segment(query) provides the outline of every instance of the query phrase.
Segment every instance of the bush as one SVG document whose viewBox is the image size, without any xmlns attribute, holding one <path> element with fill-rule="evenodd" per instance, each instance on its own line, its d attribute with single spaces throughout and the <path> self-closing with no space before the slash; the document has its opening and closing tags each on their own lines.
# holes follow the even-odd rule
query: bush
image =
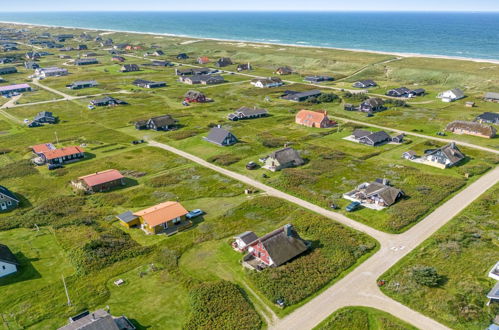
<svg viewBox="0 0 499 330">
<path fill-rule="evenodd" d="M 435 287 L 439 286 L 443 278 L 439 275 L 434 267 L 426 266 L 417 266 L 412 269 L 412 277 L 418 284 L 430 287 Z"/>
<path fill-rule="evenodd" d="M 361 102 L 369 98 L 365 93 L 352 93 L 348 91 L 343 94 L 344 98 L 346 98 L 355 101 Z"/>
<path fill-rule="evenodd" d="M 226 281 L 219 281 L 215 282 L 203 283 L 197 287 L 190 291 L 191 314 L 182 329 L 195 330 L 209 330 L 213 329 L 228 330 L 236 329 L 247 330 L 254 330 L 262 328 L 262 322 L 259 316 L 252 306 L 247 300 L 239 288 L 233 283 Z"/>
<path fill-rule="evenodd" d="M 178 131 L 174 131 L 169 134 L 169 137 L 174 140 L 180 140 L 187 139 L 187 138 L 195 136 L 200 133 L 199 131 L 195 130 L 182 130 Z"/>
<path fill-rule="evenodd" d="M 241 160 L 241 157 L 231 154 L 222 154 L 220 155 L 216 155 L 209 158 L 208 157 L 208 161 L 219 165 L 226 166 L 236 163 Z"/>
<path fill-rule="evenodd" d="M 491 168 L 489 165 L 481 163 L 477 164 L 473 164 L 475 165 L 470 164 L 464 165 L 457 168 L 457 172 L 463 176 L 467 175 L 468 178 L 474 176 L 483 174 Z"/>
<path fill-rule="evenodd" d="M 0 169 L 0 180 L 3 179 L 16 178 L 23 177 L 31 175 L 38 173 L 34 167 L 29 160 L 21 160 L 11 163 L 10 163 Z"/>
<path fill-rule="evenodd" d="M 328 103 L 333 102 L 339 99 L 339 98 L 336 94 L 332 93 L 324 93 L 320 95 L 317 98 L 318 103 Z"/>
<path fill-rule="evenodd" d="M 149 181 L 149 185 L 156 188 L 161 187 L 168 187 L 172 185 L 180 183 L 182 180 L 179 176 L 178 174 L 172 173 L 167 173 L 169 174 L 165 174 L 155 177 L 154 177 Z"/>
</svg>

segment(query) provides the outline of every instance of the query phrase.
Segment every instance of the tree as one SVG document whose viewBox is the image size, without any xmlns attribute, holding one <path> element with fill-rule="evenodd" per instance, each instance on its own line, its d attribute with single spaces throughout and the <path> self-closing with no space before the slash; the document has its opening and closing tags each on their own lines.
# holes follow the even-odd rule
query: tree
<svg viewBox="0 0 499 330">
<path fill-rule="evenodd" d="M 338 99 L 339 98 L 336 94 L 332 93 L 325 93 L 323 94 L 322 94 L 317 97 L 317 101 L 320 103 L 329 103 L 334 101 Z"/>
<path fill-rule="evenodd" d="M 430 287 L 437 287 L 441 283 L 442 277 L 438 274 L 436 269 L 434 267 L 426 266 L 420 266 L 413 268 L 412 273 L 413 278 L 418 284 Z"/>
</svg>

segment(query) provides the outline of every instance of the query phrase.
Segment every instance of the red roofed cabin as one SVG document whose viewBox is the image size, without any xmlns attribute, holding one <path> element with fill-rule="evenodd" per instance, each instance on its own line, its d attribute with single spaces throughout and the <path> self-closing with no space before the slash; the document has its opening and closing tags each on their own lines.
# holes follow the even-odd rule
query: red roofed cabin
<svg viewBox="0 0 499 330">
<path fill-rule="evenodd" d="M 33 152 L 37 155 L 42 159 L 44 163 L 51 164 L 62 164 L 76 161 L 81 159 L 85 157 L 83 148 L 76 146 L 65 147 L 57 149 L 51 144 L 40 144 L 32 147 Z"/>
<path fill-rule="evenodd" d="M 249 253 L 243 259 L 243 265 L 251 269 L 261 270 L 267 267 L 278 267 L 305 252 L 308 248 L 307 244 L 302 240 L 291 224 L 288 224 L 248 244 L 247 250 Z"/>
<path fill-rule="evenodd" d="M 326 111 L 322 112 L 318 112 L 309 110 L 300 110 L 297 114 L 295 118 L 295 122 L 300 125 L 303 125 L 308 127 L 325 128 L 331 127 L 336 125 L 336 123 L 328 118 Z"/>
<path fill-rule="evenodd" d="M 116 187 L 122 186 L 126 183 L 124 181 L 124 177 L 118 170 L 111 169 L 80 177 L 76 180 L 72 181 L 72 185 L 77 189 L 83 190 L 88 193 L 101 192 L 109 190 Z"/>
<path fill-rule="evenodd" d="M 117 217 L 125 227 L 129 227 L 140 224 L 140 226 L 147 234 L 155 234 L 166 233 L 167 235 L 171 235 L 191 226 L 192 222 L 186 218 L 188 212 L 180 203 L 176 202 L 168 201 L 146 209 L 141 211 L 133 212 L 129 211 L 119 215 Z"/>
<path fill-rule="evenodd" d="M 210 62 L 209 58 L 205 56 L 200 56 L 202 57 L 198 57 L 197 62 L 200 64 L 206 64 Z"/>
</svg>

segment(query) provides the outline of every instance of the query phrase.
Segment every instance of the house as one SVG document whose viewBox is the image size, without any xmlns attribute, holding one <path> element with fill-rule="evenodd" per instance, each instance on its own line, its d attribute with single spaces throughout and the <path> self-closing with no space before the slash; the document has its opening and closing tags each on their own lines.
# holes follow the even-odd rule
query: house
<svg viewBox="0 0 499 330">
<path fill-rule="evenodd" d="M 268 110 L 264 109 L 255 108 L 241 107 L 233 113 L 229 114 L 228 117 L 229 120 L 236 121 L 243 119 L 250 119 L 264 117 L 268 115 Z"/>
<path fill-rule="evenodd" d="M 126 102 L 109 96 L 105 96 L 104 98 L 92 100 L 90 101 L 91 105 L 96 106 L 111 106 L 124 105 L 129 104 Z"/>
<path fill-rule="evenodd" d="M 4 277 L 11 274 L 16 273 L 18 270 L 18 266 L 20 265 L 16 257 L 6 245 L 0 244 L 0 278 Z"/>
<path fill-rule="evenodd" d="M 76 81 L 71 84 L 65 86 L 68 88 L 74 90 L 82 89 L 86 88 L 90 88 L 98 86 L 98 84 L 95 80 L 92 80 L 88 81 Z"/>
<path fill-rule="evenodd" d="M 122 63 L 123 62 L 126 60 L 124 57 L 117 55 L 113 55 L 115 56 L 112 56 L 111 60 L 113 61 Z"/>
<path fill-rule="evenodd" d="M 14 59 L 12 58 L 7 57 L 3 58 L 0 58 L 0 64 L 6 64 L 13 63 L 14 61 Z"/>
<path fill-rule="evenodd" d="M 164 82 L 156 82 L 140 79 L 136 79 L 138 80 L 133 81 L 132 84 L 139 87 L 146 88 L 153 88 L 166 87 L 166 83 Z"/>
<path fill-rule="evenodd" d="M 0 212 L 10 211 L 15 208 L 17 208 L 20 202 L 20 201 L 16 196 L 15 194 L 5 187 L 1 185 L 0 186 Z"/>
<path fill-rule="evenodd" d="M 37 52 L 26 52 L 25 54 L 25 58 L 29 60 L 37 60 L 41 58 L 41 55 Z"/>
<path fill-rule="evenodd" d="M 246 63 L 248 64 L 238 64 L 237 67 L 237 71 L 239 72 L 243 71 L 247 71 L 252 70 L 252 67 L 250 63 Z"/>
<path fill-rule="evenodd" d="M 492 102 L 499 103 L 499 93 L 495 92 L 487 92 L 484 97 L 484 100 L 487 101 Z"/>
<path fill-rule="evenodd" d="M 352 201 L 356 201 L 367 206 L 379 210 L 392 205 L 399 199 L 404 196 L 404 192 L 401 190 L 388 185 L 387 180 L 383 179 L 368 183 L 366 182 L 361 184 L 355 189 L 343 195 L 344 198 Z"/>
<path fill-rule="evenodd" d="M 192 102 L 199 103 L 203 103 L 209 101 L 203 93 L 198 91 L 190 90 L 184 95 L 184 99 L 185 101 L 190 103 Z"/>
<path fill-rule="evenodd" d="M 71 183 L 75 189 L 82 190 L 88 193 L 102 192 L 121 186 L 125 185 L 124 176 L 118 171 L 114 169 L 111 169 L 79 177 L 77 180 L 72 181 Z"/>
<path fill-rule="evenodd" d="M 471 108 L 475 107 L 475 102 L 471 101 L 467 101 L 466 103 L 465 101 L 465 106 Z"/>
<path fill-rule="evenodd" d="M 64 76 L 69 74 L 68 70 L 64 68 L 53 67 L 50 67 L 46 68 L 39 68 L 35 70 L 35 76 L 42 79 L 44 78 L 51 77 Z"/>
<path fill-rule="evenodd" d="M 189 56 L 185 53 L 181 53 L 177 55 L 176 58 L 176 59 L 180 60 L 184 60 L 189 58 Z"/>
<path fill-rule="evenodd" d="M 397 88 L 389 90 L 386 94 L 387 96 L 394 97 L 402 97 L 407 98 L 412 97 L 412 91 L 409 89 L 405 87 L 399 87 L 401 88 Z"/>
<path fill-rule="evenodd" d="M 0 70 L 0 75 L 10 74 L 17 73 L 18 71 L 16 67 L 1 67 Z"/>
<path fill-rule="evenodd" d="M 206 75 L 212 73 L 212 69 L 208 68 L 192 68 L 180 69 L 176 68 L 175 70 L 175 74 L 178 76 L 197 75 Z"/>
<path fill-rule="evenodd" d="M 230 58 L 226 57 L 222 57 L 215 62 L 215 66 L 218 67 L 225 67 L 233 64 L 233 63 Z"/>
<path fill-rule="evenodd" d="M 311 98 L 315 98 L 321 95 L 321 91 L 319 90 L 311 90 L 307 91 L 301 92 L 290 91 L 286 91 L 284 95 L 280 98 L 296 102 L 302 102 L 306 101 Z"/>
<path fill-rule="evenodd" d="M 69 59 L 72 57 L 70 55 L 66 55 L 65 54 L 57 56 L 60 58 L 58 59 Z"/>
<path fill-rule="evenodd" d="M 418 158 L 418 157 L 415 151 L 411 150 L 404 152 L 402 156 L 405 159 L 409 160 L 413 160 L 417 158 Z"/>
<path fill-rule="evenodd" d="M 243 259 L 243 266 L 251 269 L 260 270 L 269 267 L 278 267 L 286 263 L 305 252 L 308 248 L 307 244 L 302 239 L 291 224 L 288 224 L 251 242 L 247 248 L 248 253 Z"/>
<path fill-rule="evenodd" d="M 191 85 L 195 84 L 210 85 L 217 84 L 225 82 L 224 78 L 222 76 L 218 75 L 195 75 L 191 76 L 181 76 L 178 81 Z"/>
<path fill-rule="evenodd" d="M 48 145 L 42 144 L 44 145 L 37 145 L 32 147 L 34 153 L 41 159 L 35 162 L 42 165 L 45 164 L 61 164 L 74 162 L 82 159 L 86 156 L 82 147 L 76 146 L 65 147 L 57 149 L 58 148 L 52 148 Z"/>
<path fill-rule="evenodd" d="M 125 316 L 115 317 L 108 313 L 110 312 L 100 309 L 93 312 L 85 311 L 73 317 L 69 317 L 69 323 L 64 326 L 59 328 L 58 330 L 135 330 L 136 328 Z"/>
<path fill-rule="evenodd" d="M 446 130 L 452 132 L 456 134 L 462 134 L 473 135 L 487 138 L 491 138 L 495 137 L 496 133 L 496 129 L 492 126 L 484 124 L 478 122 L 464 121 L 453 121 L 446 126 Z"/>
<path fill-rule="evenodd" d="M 207 137 L 203 138 L 207 141 L 216 144 L 220 146 L 229 146 L 234 144 L 238 142 L 237 138 L 230 132 L 220 127 L 213 127 L 210 131 Z"/>
<path fill-rule="evenodd" d="M 406 134 L 403 133 L 399 134 L 395 136 L 391 137 L 391 142 L 398 143 L 402 143 L 404 140 L 405 135 Z"/>
<path fill-rule="evenodd" d="M 165 233 L 168 235 L 174 234 L 181 230 L 185 229 L 192 226 L 192 222 L 186 218 L 188 212 L 179 202 L 168 201 L 140 211 L 134 212 L 126 212 L 117 216 L 123 226 L 129 227 L 138 226 L 148 234 L 156 234 Z"/>
<path fill-rule="evenodd" d="M 354 105 L 349 103 L 345 103 L 344 106 L 344 110 L 349 111 L 358 111 L 359 109 L 360 108 Z"/>
<path fill-rule="evenodd" d="M 304 81 L 312 83 L 318 83 L 328 81 L 333 81 L 334 79 L 333 77 L 327 76 L 316 75 L 314 76 L 306 76 L 304 79 Z"/>
<path fill-rule="evenodd" d="M 82 59 L 75 59 L 74 64 L 74 65 L 79 66 L 88 65 L 97 64 L 99 63 L 97 59 L 95 58 L 86 58 Z"/>
<path fill-rule="evenodd" d="M 254 232 L 250 231 L 247 231 L 243 233 L 233 237 L 234 238 L 234 242 L 232 243 L 232 247 L 237 251 L 241 252 L 246 250 L 246 249 L 249 245 L 251 243 L 258 239 L 258 237 Z"/>
<path fill-rule="evenodd" d="M 22 83 L 24 84 L 19 84 L 3 86 L 0 86 L 0 95 L 5 96 L 32 91 L 32 89 L 29 84 Z"/>
<path fill-rule="evenodd" d="M 34 121 L 42 124 L 46 123 L 50 124 L 54 124 L 57 123 L 58 119 L 58 117 L 54 116 L 52 112 L 46 111 L 41 111 L 43 112 L 39 112 L 34 118 Z"/>
<path fill-rule="evenodd" d="M 484 112 L 483 114 L 478 115 L 475 119 L 477 122 L 482 123 L 487 123 L 499 125 L 499 113 L 488 112 Z"/>
<path fill-rule="evenodd" d="M 495 285 L 487 295 L 487 298 L 490 299 L 489 303 L 486 305 L 489 305 L 491 301 L 492 302 L 499 302 L 499 283 L 498 281 Z"/>
<path fill-rule="evenodd" d="M 283 83 L 281 79 L 277 77 L 270 77 L 266 78 L 261 78 L 253 79 L 251 82 L 252 85 L 256 87 L 263 88 L 267 88 L 278 87 L 282 85 L 283 85 Z"/>
<path fill-rule="evenodd" d="M 166 61 L 162 61 L 154 60 L 156 61 L 152 61 L 151 64 L 153 66 L 165 67 L 167 66 L 171 66 L 175 65 L 170 62 Z"/>
<path fill-rule="evenodd" d="M 384 105 L 384 101 L 380 98 L 374 97 L 376 98 L 370 98 L 361 103 L 360 108 L 359 106 L 359 111 L 368 113 L 372 113 L 384 110 L 385 109 Z"/>
<path fill-rule="evenodd" d="M 282 67 L 280 67 L 276 69 L 275 73 L 279 75 L 288 75 L 293 73 L 293 71 L 290 67 L 286 66 Z"/>
<path fill-rule="evenodd" d="M 197 60 L 198 63 L 201 64 L 206 64 L 210 62 L 208 61 L 210 61 L 208 57 L 204 56 L 200 57 L 198 57 Z"/>
<path fill-rule="evenodd" d="M 81 51 L 84 50 L 88 50 L 88 49 L 87 45 L 83 44 L 79 44 L 81 45 L 78 45 L 77 50 Z"/>
<path fill-rule="evenodd" d="M 301 110 L 295 115 L 295 120 L 296 124 L 297 124 L 309 127 L 322 128 L 326 128 L 331 127 L 336 125 L 336 123 L 328 118 L 326 111 L 322 112 L 313 111 L 309 110 Z"/>
<path fill-rule="evenodd" d="M 373 132 L 369 132 L 362 130 L 355 130 L 353 134 L 353 138 L 359 143 L 371 146 L 378 146 L 392 141 L 392 139 L 389 134 L 384 131 Z"/>
<path fill-rule="evenodd" d="M 121 67 L 120 72 L 126 73 L 129 72 L 135 72 L 140 71 L 140 67 L 136 64 L 126 64 Z"/>
<path fill-rule="evenodd" d="M 442 92 L 438 94 L 437 98 L 439 98 L 444 102 L 451 102 L 464 98 L 465 96 L 464 92 L 460 89 L 458 88 L 456 88 L 454 89 Z"/>
<path fill-rule="evenodd" d="M 34 70 L 40 67 L 39 64 L 33 61 L 28 61 L 24 62 L 24 67 L 29 70 Z"/>
<path fill-rule="evenodd" d="M 460 151 L 455 143 L 452 142 L 438 149 L 426 150 L 423 159 L 425 164 L 427 164 L 444 169 L 455 165 L 464 159 L 465 159 L 465 155 Z"/>
<path fill-rule="evenodd" d="M 141 121 L 136 122 L 135 125 L 136 129 L 140 130 L 144 130 L 149 129 L 157 131 L 166 131 L 178 128 L 178 121 L 170 115 L 164 115 L 162 116 L 153 117 L 147 120 Z"/>
<path fill-rule="evenodd" d="M 163 51 L 161 50 L 155 50 L 153 53 L 154 56 L 161 56 L 165 55 Z"/>
<path fill-rule="evenodd" d="M 305 163 L 296 150 L 290 147 L 288 147 L 276 151 L 272 153 L 266 157 L 260 160 L 265 164 L 262 167 L 269 170 L 274 172 L 281 170 L 285 168 L 294 167 L 303 165 Z"/>
<path fill-rule="evenodd" d="M 499 262 L 497 262 L 494 266 L 489 272 L 488 276 L 493 279 L 497 281 L 499 281 Z"/>
<path fill-rule="evenodd" d="M 377 83 L 372 80 L 363 80 L 355 82 L 352 86 L 358 88 L 363 88 L 376 87 L 377 85 Z"/>
</svg>

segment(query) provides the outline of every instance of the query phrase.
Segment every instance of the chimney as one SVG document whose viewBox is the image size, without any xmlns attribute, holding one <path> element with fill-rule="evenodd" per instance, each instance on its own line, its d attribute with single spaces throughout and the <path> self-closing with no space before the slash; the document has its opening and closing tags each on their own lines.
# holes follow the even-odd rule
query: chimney
<svg viewBox="0 0 499 330">
<path fill-rule="evenodd" d="M 96 320 L 95 315 L 94 313 L 91 314 L 92 320 Z"/>
<path fill-rule="evenodd" d="M 219 124 L 218 123 L 217 128 L 221 128 L 221 125 Z"/>
<path fill-rule="evenodd" d="M 284 227 L 284 231 L 288 237 L 292 236 L 292 234 L 293 226 L 290 224 L 286 224 Z"/>
</svg>

